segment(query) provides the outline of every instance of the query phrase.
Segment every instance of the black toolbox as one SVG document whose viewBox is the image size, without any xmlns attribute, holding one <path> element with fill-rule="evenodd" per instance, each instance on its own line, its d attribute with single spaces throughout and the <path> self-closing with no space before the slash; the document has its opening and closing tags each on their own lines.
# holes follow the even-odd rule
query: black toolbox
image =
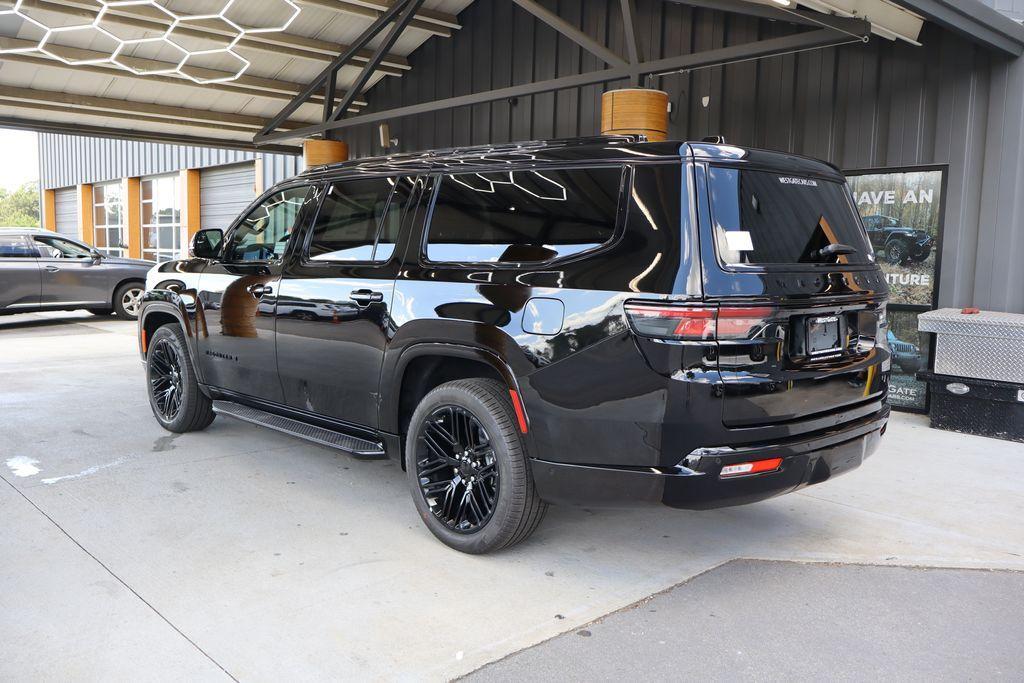
<svg viewBox="0 0 1024 683">
<path fill-rule="evenodd" d="M 918 379 L 928 383 L 930 392 L 929 417 L 934 428 L 1024 442 L 1024 384 L 1013 383 L 936 374 L 932 372 L 922 371 L 917 373 Z"/>
</svg>

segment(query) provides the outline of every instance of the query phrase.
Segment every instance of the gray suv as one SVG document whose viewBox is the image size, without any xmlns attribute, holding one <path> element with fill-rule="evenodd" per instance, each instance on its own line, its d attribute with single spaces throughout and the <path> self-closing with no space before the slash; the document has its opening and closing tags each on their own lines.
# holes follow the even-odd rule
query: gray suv
<svg viewBox="0 0 1024 683">
<path fill-rule="evenodd" d="M 2 228 L 0 232 L 0 315 L 33 311 L 85 309 L 97 314 L 115 313 L 120 319 L 133 320 L 137 318 L 147 272 L 155 264 L 147 261 L 106 256 L 89 246 L 55 233 L 43 230 Z"/>
</svg>

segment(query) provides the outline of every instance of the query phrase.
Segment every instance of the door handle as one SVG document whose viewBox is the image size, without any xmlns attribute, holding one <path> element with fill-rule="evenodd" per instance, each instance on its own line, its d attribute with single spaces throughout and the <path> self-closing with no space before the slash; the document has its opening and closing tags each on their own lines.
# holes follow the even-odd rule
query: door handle
<svg viewBox="0 0 1024 683">
<path fill-rule="evenodd" d="M 372 303 L 382 302 L 384 297 L 382 292 L 373 291 L 366 289 L 359 289 L 351 292 L 349 298 L 353 301 L 362 306 L 366 306 Z"/>
<path fill-rule="evenodd" d="M 61 269 L 58 267 L 50 265 L 47 265 L 45 268 L 47 271 L 52 273 L 59 272 Z"/>
<path fill-rule="evenodd" d="M 247 291 L 256 298 L 259 299 L 266 295 L 273 294 L 273 288 L 271 285 L 263 284 L 254 284 L 247 287 Z"/>
</svg>

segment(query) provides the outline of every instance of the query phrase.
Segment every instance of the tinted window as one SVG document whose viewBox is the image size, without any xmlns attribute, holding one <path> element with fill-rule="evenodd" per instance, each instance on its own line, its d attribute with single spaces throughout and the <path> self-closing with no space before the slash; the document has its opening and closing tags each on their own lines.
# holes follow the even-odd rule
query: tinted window
<svg viewBox="0 0 1024 683">
<path fill-rule="evenodd" d="M 35 251 L 22 236 L 8 236 L 0 235 L 0 258 L 35 258 L 37 255 Z"/>
<path fill-rule="evenodd" d="M 494 172 L 443 176 L 428 232 L 427 258 L 432 261 L 453 262 L 542 262 L 592 249 L 609 241 L 614 235 L 622 169 L 618 167 L 597 169 Z"/>
<path fill-rule="evenodd" d="M 46 237 L 36 236 L 34 239 L 43 258 L 92 258 L 92 250 L 68 240 L 52 237 Z"/>
<path fill-rule="evenodd" d="M 284 253 L 308 193 L 308 187 L 298 187 L 276 193 L 267 198 L 242 221 L 232 233 L 225 252 L 225 259 L 229 261 L 265 261 L 279 259 Z"/>
<path fill-rule="evenodd" d="M 309 249 L 309 256 L 312 260 L 335 261 L 386 261 L 393 253 L 400 225 L 404 197 L 408 195 L 409 179 L 380 178 L 338 182 L 331 185 L 321 207 L 314 227 Z M 398 192 L 391 193 L 397 184 Z"/>
<path fill-rule="evenodd" d="M 858 216 L 851 206 L 845 184 L 817 179 L 791 177 L 782 173 L 711 167 L 709 175 L 712 210 L 718 251 L 723 261 L 732 264 L 772 264 L 837 263 L 837 256 L 818 256 L 817 251 L 831 244 L 843 244 L 854 248 L 857 252 L 838 257 L 838 263 L 867 264 L 872 251 L 867 244 Z"/>
</svg>

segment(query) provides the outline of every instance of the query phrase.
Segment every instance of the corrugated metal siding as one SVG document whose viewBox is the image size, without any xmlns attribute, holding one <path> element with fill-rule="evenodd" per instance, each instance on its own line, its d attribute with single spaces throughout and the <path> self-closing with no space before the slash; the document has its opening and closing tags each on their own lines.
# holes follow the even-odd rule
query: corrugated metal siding
<svg viewBox="0 0 1024 683">
<path fill-rule="evenodd" d="M 79 239 L 77 187 L 71 187 L 55 190 L 55 206 L 56 232 L 75 239 Z"/>
<path fill-rule="evenodd" d="M 304 165 L 302 157 L 298 156 L 274 154 L 261 155 L 262 163 L 262 185 L 259 189 L 260 193 L 280 182 L 296 175 L 304 170 Z"/>
<path fill-rule="evenodd" d="M 1003 148 L 998 139 L 1012 134 L 1015 123 L 996 110 L 1019 116 L 1023 108 L 1011 75 L 999 76 L 999 92 L 993 90 L 993 74 L 1010 68 L 968 40 L 929 24 L 922 33 L 923 48 L 876 38 L 871 43 L 791 55 L 659 78 L 652 85 L 669 92 L 673 106 L 670 127 L 673 138 L 692 139 L 721 134 L 738 144 L 796 152 L 829 160 L 847 170 L 932 164 L 950 165 L 940 299 L 943 306 L 977 305 L 1024 312 L 1024 288 L 1010 266 L 994 271 L 991 264 L 1024 263 L 1024 210 L 1014 216 L 1008 206 L 1000 212 L 998 224 L 982 219 L 984 189 L 998 186 L 1000 174 L 1024 181 L 1024 170 L 1013 175 L 1011 159 L 992 165 L 993 154 L 1022 159 L 1019 147 Z M 508 2 L 476 2 L 459 16 L 464 28 L 449 40 L 431 40 L 411 56 L 414 77 L 385 80 L 368 92 L 371 111 L 602 68 L 600 61 Z M 601 92 L 623 83 L 558 92 L 393 120 L 390 128 L 402 151 L 459 145 L 598 134 Z M 647 58 L 665 57 L 792 33 L 792 26 L 654 0 L 637 0 L 639 26 Z M 544 4 L 624 54 L 619 0 L 547 0 Z M 375 125 L 345 131 L 354 156 L 380 154 Z M 1017 194 L 1003 189 L 999 197 Z"/>
<path fill-rule="evenodd" d="M 218 228 L 225 231 L 232 222 L 256 197 L 256 180 L 255 167 L 253 161 L 241 164 L 204 169 L 201 173 L 200 184 L 201 228 L 206 229 Z"/>
<path fill-rule="evenodd" d="M 262 159 L 264 166 L 275 171 L 274 179 L 282 180 L 302 170 L 301 158 L 289 155 L 263 154 L 233 150 L 100 138 L 62 134 L 40 133 L 39 146 L 41 188 L 48 189 L 81 183 L 96 183 L 128 177 L 164 174 L 187 168 L 203 168 Z"/>
</svg>

